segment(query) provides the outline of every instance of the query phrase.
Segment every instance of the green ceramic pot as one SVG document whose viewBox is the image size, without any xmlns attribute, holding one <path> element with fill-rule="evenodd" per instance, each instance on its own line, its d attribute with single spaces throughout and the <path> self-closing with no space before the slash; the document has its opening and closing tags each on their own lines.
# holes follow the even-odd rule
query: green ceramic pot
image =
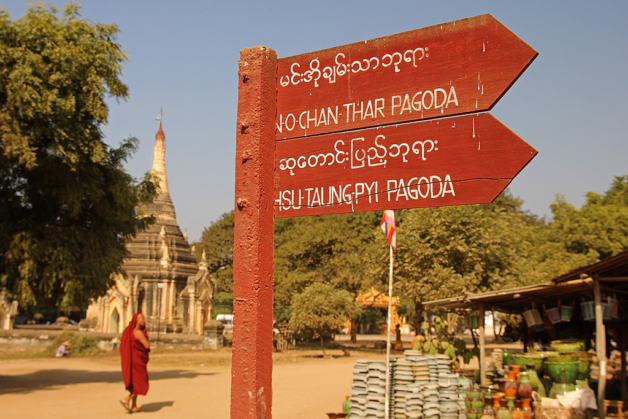
<svg viewBox="0 0 628 419">
<path fill-rule="evenodd" d="M 585 380 L 589 377 L 591 361 L 592 356 L 587 353 L 582 353 L 579 357 L 579 365 L 577 377 L 577 380 Z"/>
<path fill-rule="evenodd" d="M 567 362 L 567 363 L 574 362 L 579 362 L 581 358 L 577 355 L 573 354 L 568 354 L 570 355 L 561 355 L 548 357 L 546 362 L 556 363 L 560 363 Z"/>
<path fill-rule="evenodd" d="M 502 356 L 503 366 L 507 368 L 511 363 L 512 358 L 513 360 L 514 352 L 510 350 L 504 350 Z"/>
<path fill-rule="evenodd" d="M 547 361 L 546 364 L 546 369 L 549 376 L 550 376 L 554 383 L 573 383 L 577 377 L 579 365 L 579 361 L 571 362 L 555 362 Z"/>
<path fill-rule="evenodd" d="M 585 346 L 584 341 L 572 339 L 568 339 L 564 340 L 556 340 L 551 342 L 552 349 L 561 353 L 576 352 L 585 350 Z"/>
<path fill-rule="evenodd" d="M 534 364 L 534 368 L 537 373 L 541 373 L 543 369 L 544 356 L 537 354 L 533 354 L 527 353 L 529 354 L 519 354 L 514 356 L 515 365 L 519 365 L 523 367 L 530 364 Z"/>
<path fill-rule="evenodd" d="M 532 354 L 539 355 L 544 357 L 555 356 L 560 355 L 560 353 L 556 351 L 539 351 L 535 352 L 530 352 L 530 354 Z"/>
<path fill-rule="evenodd" d="M 474 409 L 483 409 L 485 406 L 485 401 L 482 397 L 482 399 L 477 399 L 471 400 L 471 408 Z"/>
<path fill-rule="evenodd" d="M 528 369 L 527 373 L 533 388 L 542 397 L 546 397 L 546 392 L 541 380 L 535 369 Z"/>
</svg>

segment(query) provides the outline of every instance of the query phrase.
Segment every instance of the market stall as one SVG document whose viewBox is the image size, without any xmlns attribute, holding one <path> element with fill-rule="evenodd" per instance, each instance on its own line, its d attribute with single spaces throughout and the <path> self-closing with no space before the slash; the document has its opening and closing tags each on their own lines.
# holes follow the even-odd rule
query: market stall
<svg viewBox="0 0 628 419">
<path fill-rule="evenodd" d="M 560 307 L 559 300 L 566 307 L 571 307 L 570 320 L 581 328 L 577 332 L 581 334 L 595 334 L 595 348 L 599 363 L 599 380 L 597 388 L 598 406 L 604 406 L 607 370 L 607 340 L 610 333 L 618 344 L 621 357 L 621 400 L 626 403 L 628 395 L 626 384 L 626 360 L 625 349 L 628 332 L 624 330 L 627 323 L 627 314 L 625 310 L 625 302 L 628 295 L 628 250 L 597 263 L 581 267 L 554 279 L 549 283 L 477 294 L 464 294 L 458 297 L 428 302 L 424 305 L 454 310 L 477 310 L 479 314 L 480 371 L 482 383 L 486 384 L 486 369 L 484 317 L 484 311 L 488 309 L 509 313 L 525 315 L 526 324 L 535 327 L 541 326 L 546 320 L 553 321 L 562 319 L 551 318 L 556 315 L 555 309 Z M 600 409 L 599 417 L 604 419 L 604 410 Z"/>
</svg>

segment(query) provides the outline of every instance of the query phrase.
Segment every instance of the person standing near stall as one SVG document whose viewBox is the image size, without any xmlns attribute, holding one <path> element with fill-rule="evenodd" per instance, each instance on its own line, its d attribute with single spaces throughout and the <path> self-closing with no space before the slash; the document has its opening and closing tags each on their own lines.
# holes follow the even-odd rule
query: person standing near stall
<svg viewBox="0 0 628 419">
<path fill-rule="evenodd" d="M 137 405 L 137 395 L 146 395 L 149 388 L 147 365 L 149 359 L 150 345 L 146 328 L 146 321 L 143 313 L 136 313 L 128 326 L 123 333 L 120 344 L 121 361 L 125 387 L 131 394 L 119 401 L 128 412 L 133 413 L 142 411 Z"/>
<path fill-rule="evenodd" d="M 403 345 L 401 338 L 401 331 L 400 326 L 398 323 L 396 326 L 396 337 L 395 350 L 400 351 L 404 350 Z"/>
</svg>

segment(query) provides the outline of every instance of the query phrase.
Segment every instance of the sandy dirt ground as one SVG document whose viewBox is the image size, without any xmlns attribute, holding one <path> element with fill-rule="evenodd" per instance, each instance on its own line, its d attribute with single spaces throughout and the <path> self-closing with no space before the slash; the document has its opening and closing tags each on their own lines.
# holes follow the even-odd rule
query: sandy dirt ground
<svg viewBox="0 0 628 419">
<path fill-rule="evenodd" d="M 129 416 L 118 401 L 125 395 L 118 357 L 103 358 L 76 358 L 16 360 L 0 361 L 0 418 L 112 418 Z M 145 412 L 139 415 L 154 418 L 180 418 L 189 417 L 212 418 L 230 418 L 230 357 L 228 352 L 216 355 L 198 354 L 167 354 L 154 356 L 149 363 L 150 389 L 146 397 L 138 397 L 138 403 Z M 345 396 L 349 395 L 353 365 L 358 358 L 383 359 L 379 354 L 353 354 L 349 357 L 319 358 L 289 351 L 276 355 L 273 373 L 273 418 L 327 419 L 326 412 L 342 412 L 341 405 Z M 341 351 L 333 351 L 339 356 Z"/>
<path fill-rule="evenodd" d="M 0 418 L 87 418 L 91 419 L 125 417 L 129 415 L 118 402 L 125 394 L 118 353 L 90 358 L 55 358 L 11 359 L 4 348 L 0 348 Z M 231 356 L 229 348 L 216 352 L 195 350 L 169 352 L 158 348 L 151 355 L 149 366 L 150 389 L 146 397 L 138 397 L 138 403 L 145 412 L 139 417 L 156 418 L 184 418 L 188 417 L 228 419 L 230 415 Z M 300 350 L 274 353 L 273 378 L 273 402 L 272 417 L 278 419 L 326 419 L 326 412 L 341 412 L 342 401 L 349 395 L 353 365 L 357 359 L 385 360 L 384 350 L 365 352 L 351 351 L 350 356 L 344 356 L 341 350 L 326 351 L 334 357 L 320 358 L 321 350 L 305 351 Z M 412 337 L 404 337 L 404 347 L 409 348 Z M 520 345 L 505 345 L 513 348 Z M 14 345 L 10 351 L 16 353 Z"/>
</svg>

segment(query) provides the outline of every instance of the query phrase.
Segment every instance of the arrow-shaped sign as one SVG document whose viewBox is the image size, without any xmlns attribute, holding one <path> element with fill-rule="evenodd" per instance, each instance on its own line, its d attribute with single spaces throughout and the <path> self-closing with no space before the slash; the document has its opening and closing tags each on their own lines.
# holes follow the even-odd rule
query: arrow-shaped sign
<svg viewBox="0 0 628 419">
<path fill-rule="evenodd" d="M 276 139 L 293 138 L 389 124 L 435 118 L 490 110 L 535 58 L 539 54 L 493 17 L 488 14 L 343 46 L 280 59 L 278 63 Z"/>
<path fill-rule="evenodd" d="M 282 217 L 408 208 L 460 205 L 492 202 L 498 195 L 538 152 L 491 115 L 484 113 L 450 118 L 325 135 L 277 142 L 276 157 L 275 216 Z"/>
</svg>

